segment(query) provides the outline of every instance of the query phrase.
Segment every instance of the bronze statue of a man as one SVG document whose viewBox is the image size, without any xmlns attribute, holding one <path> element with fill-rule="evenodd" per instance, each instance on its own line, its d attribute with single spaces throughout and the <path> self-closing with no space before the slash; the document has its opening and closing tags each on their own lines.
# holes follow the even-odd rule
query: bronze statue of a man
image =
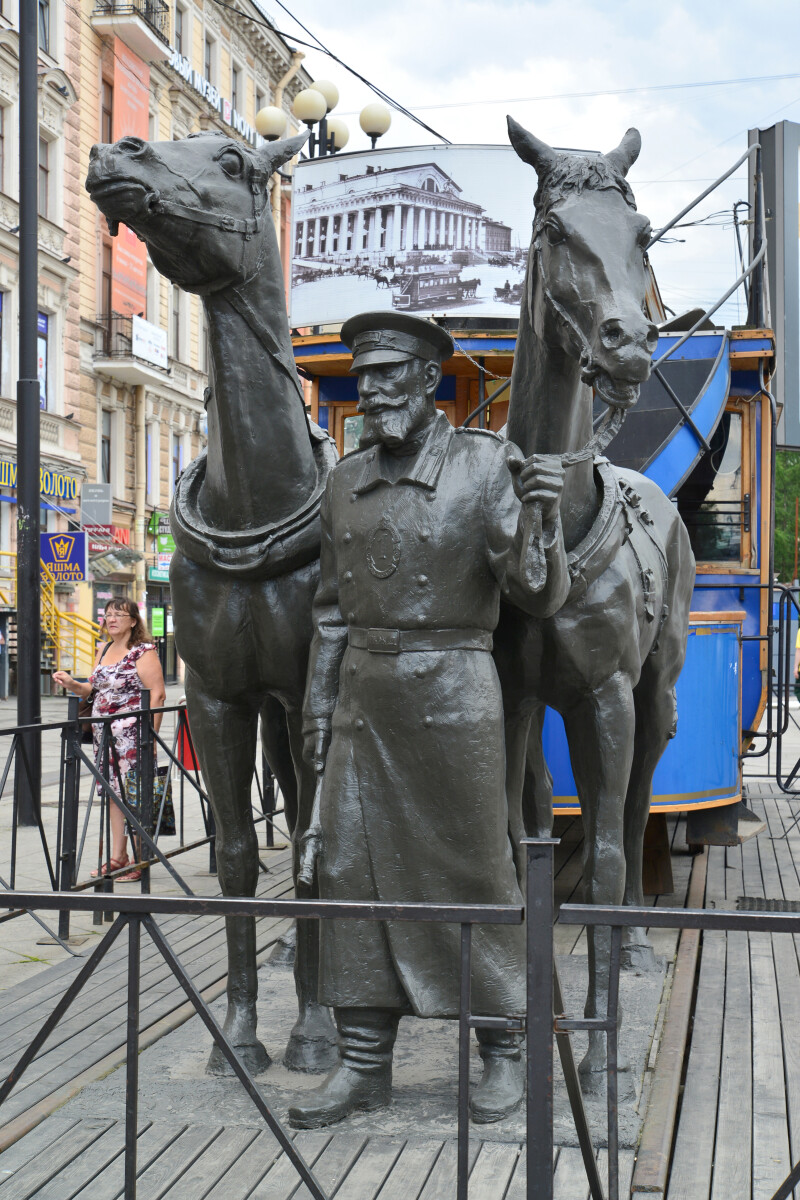
<svg viewBox="0 0 800 1200">
<path fill-rule="evenodd" d="M 523 463 L 517 447 L 486 431 L 454 429 L 434 405 L 444 361 L 454 353 L 451 336 L 433 323 L 399 312 L 361 313 L 344 324 L 340 337 L 352 351 L 364 424 L 360 450 L 344 458 L 331 474 L 321 509 L 321 578 L 314 604 L 314 630 L 304 711 L 305 752 L 323 774 L 319 837 L 313 843 L 322 898 L 393 902 L 522 903 L 508 830 L 502 700 L 491 649 L 502 596 L 537 617 L 552 614 L 565 600 L 570 584 L 559 514 L 563 475 L 560 459 L 540 454 Z M 393 1047 L 401 1015 L 452 1018 L 458 1016 L 460 943 L 458 926 L 435 923 L 328 921 L 321 922 L 320 1000 L 334 1008 L 340 1037 L 340 1063 L 320 1086 L 289 1110 L 293 1126 L 313 1129 L 390 1103 Z M 472 1007 L 477 1014 L 512 1016 L 525 1012 L 524 930 L 517 926 L 478 926 L 473 934 Z M 470 1102 L 474 1121 L 502 1119 L 520 1103 L 525 1085 L 519 1035 L 502 1031 L 478 1031 L 485 1073 Z"/>
</svg>

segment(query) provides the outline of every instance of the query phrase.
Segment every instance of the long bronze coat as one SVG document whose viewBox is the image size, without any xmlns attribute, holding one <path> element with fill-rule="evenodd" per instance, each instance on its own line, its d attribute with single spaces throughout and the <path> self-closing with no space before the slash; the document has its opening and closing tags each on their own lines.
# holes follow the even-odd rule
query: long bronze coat
<svg viewBox="0 0 800 1200">
<path fill-rule="evenodd" d="M 538 595 L 528 589 L 520 565 L 519 510 L 507 462 L 517 448 L 489 433 L 453 429 L 439 413 L 418 455 L 398 461 L 378 447 L 348 456 L 333 470 L 322 507 L 321 579 L 314 606 L 314 630 L 304 717 L 306 731 L 333 722 L 322 796 L 323 848 L 319 864 L 320 895 L 333 899 L 521 904 L 508 830 L 502 700 L 490 646 L 502 594 L 540 616 L 561 604 L 570 584 L 559 522 L 545 537 L 548 582 Z M 460 929 L 433 923 L 322 921 L 320 1000 L 337 1007 L 391 1007 L 429 1017 L 458 1015 Z M 524 935 L 520 926 L 484 926 L 473 930 L 472 1010 L 486 1015 L 524 1012 Z M 455 648 L 416 650 L 422 639 L 439 637 Z"/>
</svg>

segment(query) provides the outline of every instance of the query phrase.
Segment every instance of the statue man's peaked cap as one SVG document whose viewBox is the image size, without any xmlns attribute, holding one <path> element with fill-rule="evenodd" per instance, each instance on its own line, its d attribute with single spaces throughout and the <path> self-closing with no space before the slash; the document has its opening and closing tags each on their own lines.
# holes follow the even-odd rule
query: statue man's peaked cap
<svg viewBox="0 0 800 1200">
<path fill-rule="evenodd" d="M 454 341 L 447 332 L 435 323 L 422 318 L 391 310 L 357 314 L 346 321 L 341 328 L 341 340 L 353 353 L 352 371 L 356 371 L 371 364 L 399 362 L 410 356 L 442 363 L 454 354 Z"/>
</svg>

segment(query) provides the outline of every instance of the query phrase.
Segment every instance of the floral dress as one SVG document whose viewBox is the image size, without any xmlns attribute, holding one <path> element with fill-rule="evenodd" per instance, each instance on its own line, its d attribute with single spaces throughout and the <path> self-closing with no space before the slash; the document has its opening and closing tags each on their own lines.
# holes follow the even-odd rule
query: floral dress
<svg viewBox="0 0 800 1200">
<path fill-rule="evenodd" d="M 144 653 L 155 648 L 154 643 L 140 643 L 130 649 L 118 663 L 107 665 L 101 661 L 95 668 L 89 680 L 95 690 L 92 712 L 93 717 L 103 717 L 138 709 L 141 705 L 141 695 L 143 688 L 136 665 Z M 111 722 L 111 728 L 118 757 L 120 774 L 123 780 L 127 772 L 136 765 L 137 751 L 137 717 Z M 96 724 L 93 728 L 93 741 L 96 762 L 98 760 L 104 726 Z"/>
</svg>

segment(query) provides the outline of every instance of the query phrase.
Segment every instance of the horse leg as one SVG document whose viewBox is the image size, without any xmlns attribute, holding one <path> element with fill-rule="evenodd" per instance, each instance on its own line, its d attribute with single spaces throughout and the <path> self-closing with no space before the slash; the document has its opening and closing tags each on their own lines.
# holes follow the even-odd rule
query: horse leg
<svg viewBox="0 0 800 1200">
<path fill-rule="evenodd" d="M 219 880 L 224 896 L 254 896 L 258 875 L 258 848 L 250 801 L 257 735 L 257 710 L 246 705 L 223 702 L 205 692 L 195 674 L 187 670 L 186 689 L 193 736 L 216 823 L 216 849 Z M 226 924 L 228 958 L 227 1009 L 223 1030 L 252 1075 L 266 1070 L 272 1060 L 256 1035 L 257 974 L 254 918 L 248 917 L 227 917 Z M 232 1070 L 216 1043 L 208 1060 L 207 1071 L 213 1074 L 231 1074 Z"/>
<path fill-rule="evenodd" d="M 584 900 L 589 903 L 619 905 L 622 901 L 625 884 L 625 865 L 623 841 L 623 817 L 634 744 L 634 705 L 631 685 L 627 676 L 618 671 L 564 715 L 571 761 L 584 821 Z M 610 931 L 601 927 L 588 930 L 589 986 L 584 1015 L 590 1019 L 605 1015 L 610 972 Z M 604 1033 L 590 1030 L 588 1050 L 579 1068 L 586 1090 L 592 1092 L 602 1089 L 606 1064 Z"/>
<path fill-rule="evenodd" d="M 290 747 L 285 709 L 277 698 L 268 695 L 261 706 L 261 729 L 263 753 L 277 781 L 283 801 L 284 813 L 290 835 L 294 834 L 297 818 L 297 781 Z M 269 957 L 269 963 L 273 966 L 290 968 L 294 966 L 296 951 L 296 926 L 293 920 L 289 927 L 279 938 Z"/>
<path fill-rule="evenodd" d="M 624 841 L 626 864 L 625 905 L 643 906 L 642 875 L 643 840 L 651 803 L 653 774 L 668 742 L 676 731 L 677 713 L 672 669 L 665 673 L 660 654 L 646 660 L 634 694 L 636 721 L 633 761 L 625 806 Z M 623 964 L 641 971 L 650 971 L 656 968 L 655 954 L 643 928 L 628 928 L 623 933 Z"/>
<path fill-rule="evenodd" d="M 310 918 L 296 921 L 297 941 L 294 971 L 299 1013 L 285 1051 L 284 1064 L 291 1070 L 308 1073 L 327 1072 L 339 1063 L 338 1040 L 329 1009 L 318 1003 L 319 951 L 319 922 Z M 295 764 L 298 788 L 297 820 L 293 833 L 293 874 L 296 882 L 299 866 L 300 838 L 310 822 L 316 783 L 315 773 L 303 760 L 302 718 L 300 712 L 287 712 L 287 726 L 292 755 Z"/>
<path fill-rule="evenodd" d="M 544 756 L 542 738 L 544 720 L 546 708 L 545 704 L 537 704 L 533 711 L 528 737 L 523 792 L 523 811 L 525 827 L 530 837 L 547 838 L 551 836 L 553 820 L 553 779 Z"/>
</svg>

